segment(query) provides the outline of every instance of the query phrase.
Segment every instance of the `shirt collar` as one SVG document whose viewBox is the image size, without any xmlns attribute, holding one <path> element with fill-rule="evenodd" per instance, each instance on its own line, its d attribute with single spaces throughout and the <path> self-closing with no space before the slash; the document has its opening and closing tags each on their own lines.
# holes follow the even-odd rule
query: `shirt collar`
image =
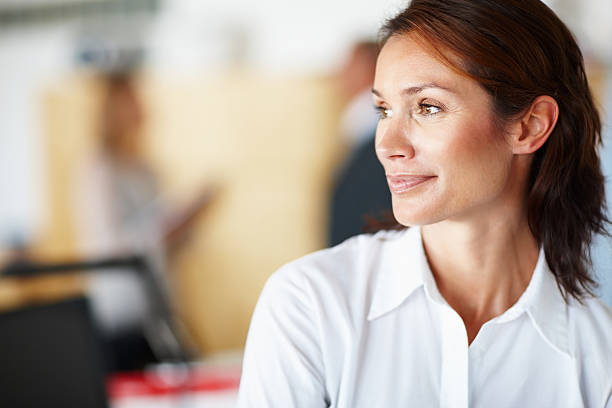
<svg viewBox="0 0 612 408">
<path fill-rule="evenodd" d="M 427 260 L 422 242 L 420 227 L 412 227 L 399 233 L 383 244 L 381 252 L 380 272 L 375 283 L 375 288 L 367 320 L 373 320 L 397 308 L 418 288 L 423 286 L 429 298 L 439 304 L 447 304 L 438 290 Z M 543 249 L 541 249 L 538 260 L 528 287 L 515 304 L 501 315 L 493 319 L 498 323 L 509 322 L 526 312 L 537 331 L 549 345 L 561 352 L 569 355 L 567 306 L 554 277 L 548 266 Z"/>
<path fill-rule="evenodd" d="M 385 314 L 398 307 L 414 290 L 423 285 L 423 274 L 418 272 L 429 268 L 422 244 L 421 236 L 419 227 L 412 227 L 397 234 L 382 245 L 379 273 L 375 284 L 375 288 L 367 320 L 373 320 Z"/>
<path fill-rule="evenodd" d="M 501 323 L 517 318 L 521 313 L 526 312 L 538 332 L 548 344 L 558 351 L 570 356 L 568 336 L 568 307 L 562 295 L 556 280 L 547 263 L 544 250 L 541 248 L 538 260 L 528 287 L 516 303 L 509 309 L 496 319 Z"/>
</svg>

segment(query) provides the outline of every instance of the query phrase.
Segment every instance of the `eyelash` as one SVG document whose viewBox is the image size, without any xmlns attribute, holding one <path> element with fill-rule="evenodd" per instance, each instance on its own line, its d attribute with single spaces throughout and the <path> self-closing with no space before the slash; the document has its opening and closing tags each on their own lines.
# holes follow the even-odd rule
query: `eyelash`
<svg viewBox="0 0 612 408">
<path fill-rule="evenodd" d="M 385 119 L 391 116 L 389 113 L 391 110 L 387 108 L 380 106 L 375 106 L 375 109 L 379 118 L 379 120 Z"/>
<path fill-rule="evenodd" d="M 442 107 L 436 105 L 424 103 L 419 104 L 420 112 L 420 113 L 425 116 L 433 116 L 443 111 Z M 428 113 L 422 113 L 424 109 L 433 109 L 431 108 L 436 109 L 436 112 Z"/>
<path fill-rule="evenodd" d="M 418 113 L 426 117 L 431 117 L 440 113 L 443 111 L 443 107 L 432 104 L 426 103 L 420 103 L 419 106 Z M 380 119 L 386 119 L 392 116 L 392 110 L 388 108 L 381 106 L 374 106 L 377 112 Z M 424 110 L 429 109 L 433 109 L 437 111 L 429 113 L 424 113 Z"/>
</svg>

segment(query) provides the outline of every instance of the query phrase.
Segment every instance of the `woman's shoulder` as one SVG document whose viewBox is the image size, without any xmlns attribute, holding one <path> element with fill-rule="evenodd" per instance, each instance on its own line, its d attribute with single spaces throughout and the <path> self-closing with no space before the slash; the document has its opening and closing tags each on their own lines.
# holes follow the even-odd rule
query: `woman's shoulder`
<svg viewBox="0 0 612 408">
<path fill-rule="evenodd" d="M 585 298 L 580 302 L 572 298 L 569 302 L 568 307 L 569 318 L 576 330 L 576 334 L 586 337 L 596 339 L 605 338 L 605 346 L 612 350 L 612 309 L 600 299 L 596 297 L 589 296 Z"/>
<path fill-rule="evenodd" d="M 574 344 L 575 356 L 590 372 L 597 372 L 601 379 L 606 379 L 612 387 L 612 309 L 598 298 L 594 297 L 588 297 L 579 302 L 574 299 L 570 300 L 568 306 L 568 315 L 570 324 L 572 328 L 572 340 Z"/>
<path fill-rule="evenodd" d="M 400 238 L 405 234 L 406 230 L 398 231 L 383 230 L 373 234 L 361 234 L 350 238 L 335 246 L 317 251 L 301 257 L 282 266 L 271 278 L 277 280 L 296 279 L 319 280 L 327 281 L 334 280 L 354 279 L 358 275 L 362 273 L 370 273 L 374 271 L 386 247 Z"/>
<path fill-rule="evenodd" d="M 369 298 L 367 291 L 372 290 L 372 283 L 383 267 L 383 259 L 387 258 L 385 251 L 406 234 L 407 230 L 397 231 L 389 231 L 385 230 L 372 234 L 363 234 L 350 238 L 336 246 L 311 253 L 286 264 L 269 277 L 261 297 L 274 298 L 279 302 L 284 303 L 292 300 L 309 298 L 315 305 L 324 306 L 329 306 L 330 302 L 341 303 L 348 298 L 352 300 Z"/>
</svg>

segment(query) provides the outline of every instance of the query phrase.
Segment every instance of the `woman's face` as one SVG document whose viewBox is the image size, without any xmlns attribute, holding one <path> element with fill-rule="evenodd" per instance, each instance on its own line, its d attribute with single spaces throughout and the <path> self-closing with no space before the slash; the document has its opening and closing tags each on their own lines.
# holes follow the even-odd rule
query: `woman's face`
<svg viewBox="0 0 612 408">
<path fill-rule="evenodd" d="M 424 49 L 408 35 L 389 38 L 378 58 L 373 92 L 375 104 L 381 115 L 376 134 L 376 153 L 385 170 L 392 197 L 394 215 L 402 225 L 425 225 L 448 219 L 460 220 L 475 216 L 483 216 L 488 210 L 504 208 L 511 194 L 512 150 L 503 133 L 495 124 L 491 98 L 477 82 L 454 71 Z"/>
</svg>

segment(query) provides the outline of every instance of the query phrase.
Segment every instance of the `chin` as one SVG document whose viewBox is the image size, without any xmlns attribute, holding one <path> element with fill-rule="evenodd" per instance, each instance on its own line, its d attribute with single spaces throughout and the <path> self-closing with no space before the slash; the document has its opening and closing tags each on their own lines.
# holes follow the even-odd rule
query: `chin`
<svg viewBox="0 0 612 408">
<path fill-rule="evenodd" d="M 415 205 L 409 206 L 405 203 L 396 203 L 397 199 L 393 198 L 393 213 L 396 220 L 402 225 L 407 227 L 414 226 L 419 226 L 433 224 L 444 220 L 445 218 L 439 211 L 435 211 L 434 206 Z"/>
</svg>

